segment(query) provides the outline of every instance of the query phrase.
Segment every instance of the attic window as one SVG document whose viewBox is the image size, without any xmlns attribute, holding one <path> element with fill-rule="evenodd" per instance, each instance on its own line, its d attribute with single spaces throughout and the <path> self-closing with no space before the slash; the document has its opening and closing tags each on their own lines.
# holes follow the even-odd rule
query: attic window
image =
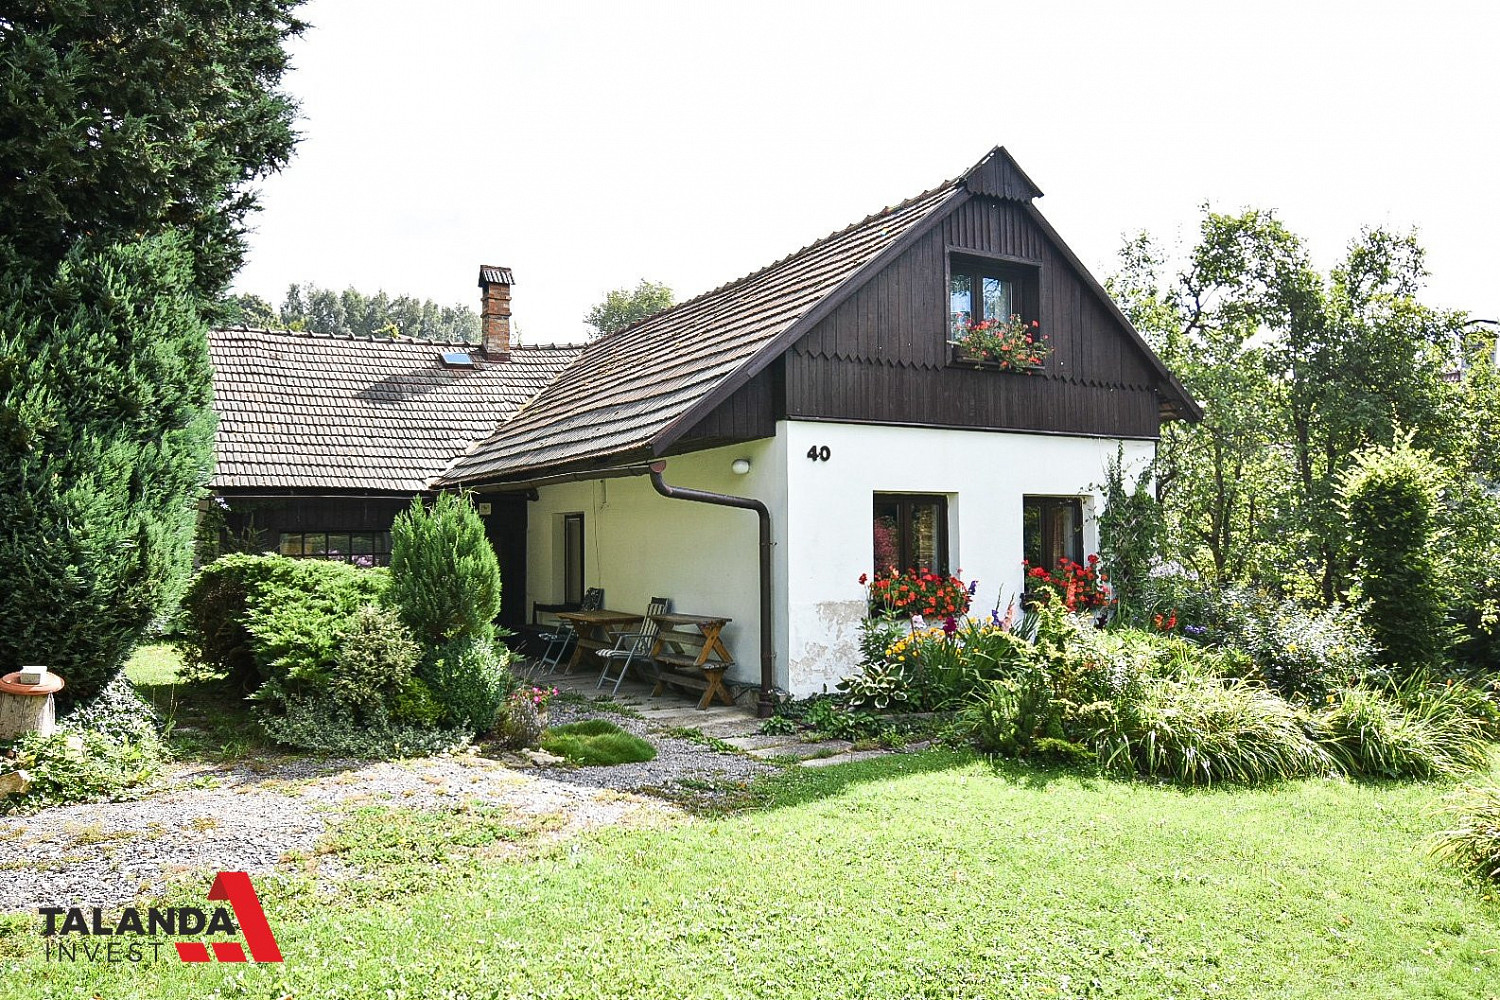
<svg viewBox="0 0 1500 1000">
<path fill-rule="evenodd" d="M 1027 322 L 1040 321 L 1045 325 L 1045 318 L 1040 316 L 1040 268 L 1039 264 L 955 254 L 950 257 L 948 273 L 949 311 L 947 326 L 950 338 L 964 331 L 969 325 L 991 320 L 1005 321 L 1015 314 Z"/>
<path fill-rule="evenodd" d="M 473 358 L 469 353 L 461 351 L 452 351 L 440 353 L 440 361 L 445 367 L 456 368 L 476 368 Z"/>
</svg>

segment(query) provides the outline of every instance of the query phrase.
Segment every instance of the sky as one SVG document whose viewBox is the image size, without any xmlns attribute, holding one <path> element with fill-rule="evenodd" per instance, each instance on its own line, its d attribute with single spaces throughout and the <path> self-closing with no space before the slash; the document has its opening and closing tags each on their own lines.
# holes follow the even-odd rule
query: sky
<svg viewBox="0 0 1500 1000">
<path fill-rule="evenodd" d="M 515 321 L 525 343 L 576 341 L 588 332 L 581 317 L 611 289 L 660 280 L 684 299 L 739 277 L 878 210 L 961 174 L 994 146 L 1003 144 L 1047 195 L 1036 204 L 1097 278 L 1109 274 L 1125 236 L 1147 230 L 1170 245 L 1190 244 L 1205 202 L 1215 210 L 1273 209 L 1326 270 L 1364 226 L 1416 229 L 1428 253 L 1428 303 L 1500 318 L 1500 3 L 1226 3 L 941 2 L 530 2 L 311 0 L 300 15 L 314 26 L 291 44 L 294 68 L 283 84 L 300 103 L 302 140 L 289 167 L 264 182 L 247 263 L 234 286 L 278 304 L 292 281 L 477 305 L 480 263 L 513 268 Z"/>
</svg>

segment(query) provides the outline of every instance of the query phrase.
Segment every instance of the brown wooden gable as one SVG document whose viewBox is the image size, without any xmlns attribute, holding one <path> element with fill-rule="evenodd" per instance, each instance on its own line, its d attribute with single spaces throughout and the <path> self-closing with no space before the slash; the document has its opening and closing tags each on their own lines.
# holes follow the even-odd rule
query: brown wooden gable
<svg viewBox="0 0 1500 1000">
<path fill-rule="evenodd" d="M 781 377 L 782 365 L 774 362 L 736 390 L 722 403 L 713 409 L 673 444 L 669 452 L 677 453 L 761 438 L 774 436 L 776 421 L 784 415 L 784 390 Z"/>
<path fill-rule="evenodd" d="M 1151 438 L 1159 435 L 1160 392 L 1167 388 L 1152 359 L 1072 260 L 1038 224 L 1034 209 L 1027 202 L 982 195 L 967 199 L 812 328 L 787 353 L 785 363 L 786 415 L 797 418 Z M 948 269 L 954 255 L 1016 266 L 1030 278 L 1024 313 L 1040 320 L 1052 351 L 1042 372 L 1026 374 L 981 370 L 955 360 L 948 338 Z"/>
</svg>

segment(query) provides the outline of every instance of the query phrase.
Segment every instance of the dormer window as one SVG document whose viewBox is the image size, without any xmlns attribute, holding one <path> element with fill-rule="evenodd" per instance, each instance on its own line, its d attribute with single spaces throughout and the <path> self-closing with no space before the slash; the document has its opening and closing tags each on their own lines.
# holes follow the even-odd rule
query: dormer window
<svg viewBox="0 0 1500 1000">
<path fill-rule="evenodd" d="M 1039 320 L 1039 264 L 954 254 L 949 259 L 949 295 L 948 340 L 957 340 L 974 325 L 985 323 L 1005 323 L 1018 316 L 1029 330 Z M 972 364 L 976 358 L 957 346 L 953 357 L 956 363 Z"/>
</svg>

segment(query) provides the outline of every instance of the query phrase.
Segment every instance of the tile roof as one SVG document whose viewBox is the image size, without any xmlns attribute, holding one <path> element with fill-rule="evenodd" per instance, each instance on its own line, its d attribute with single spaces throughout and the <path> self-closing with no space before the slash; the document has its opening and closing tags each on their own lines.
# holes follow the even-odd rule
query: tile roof
<svg viewBox="0 0 1500 1000">
<path fill-rule="evenodd" d="M 547 467 L 618 456 L 640 450 L 882 252 L 927 219 L 940 215 L 951 200 L 965 196 L 957 181 L 898 204 L 816 242 L 759 271 L 589 343 L 571 366 L 491 437 L 457 459 L 440 480 L 444 484 L 497 479 Z"/>
<path fill-rule="evenodd" d="M 209 339 L 218 423 L 216 488 L 318 488 L 413 492 L 428 488 L 434 478 L 473 443 L 492 435 L 497 426 L 545 387 L 579 352 L 578 346 L 519 346 L 506 364 L 486 362 L 475 345 L 406 340 L 400 341 L 240 329 L 212 330 Z M 438 355 L 455 350 L 474 351 L 474 368 L 443 366 Z"/>
</svg>

